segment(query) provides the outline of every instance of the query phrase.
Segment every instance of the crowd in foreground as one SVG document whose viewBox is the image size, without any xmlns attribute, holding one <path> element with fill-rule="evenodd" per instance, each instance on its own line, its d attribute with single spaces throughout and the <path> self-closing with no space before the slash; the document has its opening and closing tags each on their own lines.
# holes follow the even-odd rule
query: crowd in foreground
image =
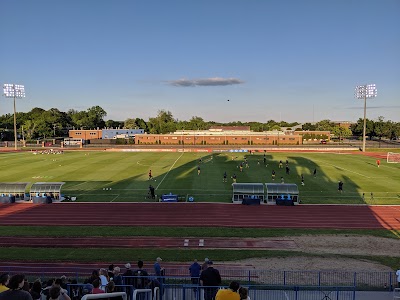
<svg viewBox="0 0 400 300">
<path fill-rule="evenodd" d="M 71 280 L 64 276 L 60 278 L 48 280 L 45 284 L 39 280 L 29 283 L 25 276 L 21 274 L 11 275 L 6 273 L 0 275 L 0 300 L 80 300 L 85 294 L 97 294 L 119 292 L 126 292 L 129 300 L 134 289 L 151 289 L 153 292 L 156 287 L 162 288 L 165 281 L 165 271 L 161 264 L 162 259 L 158 257 L 154 265 L 154 274 L 150 275 L 143 267 L 143 261 L 138 261 L 137 265 L 137 269 L 133 270 L 129 262 L 125 264 L 125 272 L 122 273 L 120 267 L 112 265 L 107 269 L 94 270 L 89 277 L 85 279 L 83 283 L 78 283 L 75 279 Z M 204 293 L 204 300 L 250 300 L 247 289 L 240 286 L 238 282 L 234 281 L 231 282 L 228 289 L 218 289 L 222 282 L 219 271 L 213 267 L 213 262 L 207 258 L 201 266 L 195 259 L 189 268 L 189 272 L 194 292 L 198 293 L 201 289 Z M 122 296 L 111 298 L 114 300 L 122 300 Z"/>
</svg>

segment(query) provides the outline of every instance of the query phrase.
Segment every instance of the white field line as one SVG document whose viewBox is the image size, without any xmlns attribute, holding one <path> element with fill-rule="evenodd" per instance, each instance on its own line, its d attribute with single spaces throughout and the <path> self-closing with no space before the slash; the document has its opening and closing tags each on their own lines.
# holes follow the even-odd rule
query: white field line
<svg viewBox="0 0 400 300">
<path fill-rule="evenodd" d="M 117 196 L 113 198 L 110 202 L 113 202 L 115 200 L 119 197 L 119 193 Z"/>
<path fill-rule="evenodd" d="M 324 162 L 322 162 L 322 165 L 325 165 L 323 164 L 330 166 L 343 170 L 356 174 L 360 176 L 366 177 L 366 178 L 370 179 L 371 177 L 365 175 L 351 170 L 335 165 Z M 314 160 L 317 161 L 319 160 Z M 320 160 L 319 162 L 321 162 Z"/>
<path fill-rule="evenodd" d="M 169 173 L 175 165 L 179 159 L 183 156 L 184 152 L 182 152 L 182 154 L 177 158 L 173 164 L 169 169 L 168 171 L 164 176 L 158 185 L 157 184 L 156 190 L 157 190 L 164 180 L 168 175 Z"/>
<path fill-rule="evenodd" d="M 85 181 L 83 182 L 75 185 L 69 186 L 72 187 L 76 187 L 87 183 L 90 181 Z"/>
</svg>

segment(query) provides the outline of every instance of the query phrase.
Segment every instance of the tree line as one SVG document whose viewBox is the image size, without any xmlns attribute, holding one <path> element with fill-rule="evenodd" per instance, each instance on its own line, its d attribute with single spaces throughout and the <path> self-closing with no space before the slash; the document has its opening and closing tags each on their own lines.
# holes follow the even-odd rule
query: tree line
<svg viewBox="0 0 400 300">
<path fill-rule="evenodd" d="M 68 130 L 75 129 L 131 128 L 139 128 L 143 129 L 148 133 L 157 134 L 159 133 L 163 134 L 177 131 L 178 130 L 207 130 L 213 126 L 249 126 L 251 131 L 260 132 L 274 130 L 280 130 L 282 127 L 289 128 L 297 127 L 296 130 L 322 131 L 329 131 L 339 138 L 351 136 L 362 136 L 363 126 L 363 119 L 360 119 L 349 128 L 338 126 L 333 122 L 329 120 L 323 120 L 314 124 L 310 123 L 305 123 L 299 128 L 300 123 L 296 122 L 292 122 L 269 120 L 265 123 L 259 122 L 243 122 L 239 121 L 224 123 L 209 121 L 204 121 L 203 118 L 196 116 L 191 117 L 190 120 L 177 120 L 170 111 L 164 110 L 159 110 L 156 117 L 151 117 L 146 121 L 141 118 L 129 118 L 124 121 L 104 120 L 108 113 L 99 106 L 94 106 L 82 111 L 71 109 L 66 112 L 63 112 L 56 108 L 46 110 L 37 107 L 28 112 L 18 112 L 16 116 L 18 137 L 28 140 L 41 138 L 45 139 L 48 138 L 68 136 Z M 378 120 L 367 120 L 367 128 L 366 133 L 369 137 L 386 138 L 392 139 L 400 136 L 400 123 L 390 121 L 385 121 L 383 117 L 379 117 Z M 0 131 L 2 140 L 13 140 L 13 114 L 0 115 Z"/>
</svg>

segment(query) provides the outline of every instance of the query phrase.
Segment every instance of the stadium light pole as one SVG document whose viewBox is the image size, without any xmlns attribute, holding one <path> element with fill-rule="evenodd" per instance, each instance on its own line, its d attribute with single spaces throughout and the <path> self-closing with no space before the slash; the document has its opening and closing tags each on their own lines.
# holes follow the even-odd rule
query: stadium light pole
<svg viewBox="0 0 400 300">
<path fill-rule="evenodd" d="M 364 111 L 363 132 L 363 140 L 362 151 L 365 152 L 366 136 L 366 102 L 367 98 L 375 98 L 377 94 L 376 84 L 369 84 L 367 85 L 362 85 L 356 86 L 355 91 L 355 97 L 358 99 L 364 99 Z"/>
<path fill-rule="evenodd" d="M 17 140 L 16 119 L 16 99 L 24 98 L 25 96 L 25 90 L 23 85 L 8 84 L 4 84 L 3 87 L 4 92 L 4 96 L 7 98 L 13 98 L 14 100 L 14 147 L 16 151 L 17 149 Z"/>
</svg>

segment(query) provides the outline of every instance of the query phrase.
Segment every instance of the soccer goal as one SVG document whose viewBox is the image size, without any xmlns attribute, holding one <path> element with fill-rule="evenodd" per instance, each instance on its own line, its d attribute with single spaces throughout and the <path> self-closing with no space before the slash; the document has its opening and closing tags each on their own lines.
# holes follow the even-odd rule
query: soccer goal
<svg viewBox="0 0 400 300">
<path fill-rule="evenodd" d="M 387 155 L 387 163 L 400 163 L 400 153 L 398 153 L 388 152 Z"/>
</svg>

